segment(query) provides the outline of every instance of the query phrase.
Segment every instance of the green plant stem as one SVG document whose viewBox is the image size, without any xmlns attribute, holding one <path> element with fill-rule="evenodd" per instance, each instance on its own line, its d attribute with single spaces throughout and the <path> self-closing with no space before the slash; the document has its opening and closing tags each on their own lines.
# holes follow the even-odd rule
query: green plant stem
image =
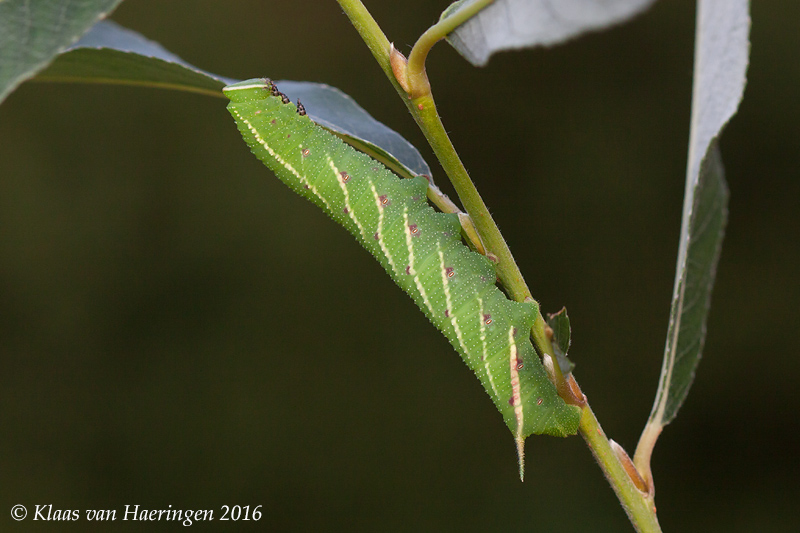
<svg viewBox="0 0 800 533">
<path fill-rule="evenodd" d="M 465 209 L 472 219 L 486 247 L 496 258 L 498 276 L 511 297 L 518 301 L 533 301 L 532 296 L 507 245 L 450 141 L 438 114 L 431 92 L 424 65 L 428 52 L 432 46 L 467 18 L 467 14 L 449 17 L 425 32 L 412 50 L 407 68 L 411 96 L 401 87 L 394 74 L 390 62 L 391 44 L 360 0 L 337 0 L 371 51 L 415 119 L 454 186 Z M 656 516 L 652 496 L 642 493 L 633 483 L 617 457 L 590 407 L 587 403 L 582 408 L 580 431 L 637 531 L 645 533 L 661 532 Z M 542 314 L 538 311 L 532 330 L 534 341 L 539 351 L 552 355 L 557 379 L 563 381 Z M 475 12 L 489 4 L 492 0 L 475 3 Z"/>
<path fill-rule="evenodd" d="M 579 428 L 581 434 L 594 456 L 597 462 L 616 494 L 636 531 L 643 533 L 651 533 L 662 532 L 657 519 L 653 497 L 640 491 L 633 483 L 617 457 L 593 412 L 588 404 L 582 408 L 582 415 Z"/>
<path fill-rule="evenodd" d="M 664 426 L 649 419 L 637 445 L 633 459 L 635 465 L 645 481 L 651 486 L 653 486 L 653 480 L 651 466 L 651 458 L 654 446 L 663 429 Z"/>
<path fill-rule="evenodd" d="M 496 264 L 497 275 L 511 298 L 519 302 L 534 301 L 533 297 L 505 240 L 452 144 L 437 111 L 431 92 L 411 100 L 413 114 L 415 119 L 453 185 L 464 209 L 470 217 L 487 251 L 491 253 Z M 555 359 L 551 340 L 546 334 L 546 323 L 539 309 L 536 315 L 532 331 L 534 341 L 540 352 L 548 354 Z M 556 386 L 562 383 L 564 378 L 557 363 L 554 367 Z"/>
<path fill-rule="evenodd" d="M 507 245 L 482 198 L 475 187 L 448 136 L 439 116 L 432 96 L 428 94 L 411 100 L 415 111 L 415 117 L 438 159 L 451 181 L 466 212 L 470 215 L 487 250 L 492 253 L 497 264 L 497 273 L 502 283 L 514 300 L 521 301 L 532 299 L 531 293 L 525 282 Z"/>
<path fill-rule="evenodd" d="M 471 217 L 488 250 L 496 257 L 498 276 L 512 298 L 518 301 L 532 300 L 532 296 L 505 242 L 480 195 L 468 175 L 449 138 L 439 117 L 429 86 L 427 92 L 416 98 L 409 98 L 395 78 L 389 62 L 390 43 L 369 13 L 359 0 L 337 0 L 340 4 L 372 52 L 379 64 L 403 98 L 403 100 L 431 146 L 440 163 L 452 182 L 465 210 Z M 426 32 L 425 42 L 427 46 L 431 46 L 445 35 L 434 37 L 431 29 Z M 427 51 L 422 51 L 418 43 L 412 51 L 412 56 L 423 57 L 427 56 Z M 424 64 L 420 67 L 424 73 Z"/>
<path fill-rule="evenodd" d="M 377 23 L 360 0 L 336 0 L 351 22 L 386 75 L 401 95 L 407 100 L 405 92 L 394 77 L 389 58 L 391 44 Z"/>
<path fill-rule="evenodd" d="M 488 252 L 492 253 L 497 263 L 497 274 L 510 297 L 517 301 L 528 301 L 533 300 L 531 293 L 517 265 L 505 240 L 466 170 L 446 132 L 437 110 L 425 69 L 425 63 L 429 50 L 449 33 L 493 0 L 482 0 L 441 21 L 426 31 L 418 40 L 412 49 L 407 66 L 407 77 L 411 91 L 410 109 L 443 168 L 449 177 L 464 208 L 471 218 Z M 546 352 L 552 354 L 552 347 Z"/>
<path fill-rule="evenodd" d="M 428 94 L 412 99 L 412 104 L 416 107 L 415 118 L 425 136 L 452 183 L 465 210 L 470 217 L 487 251 L 493 255 L 497 265 L 497 275 L 512 299 L 521 302 L 534 300 L 518 266 L 506 242 L 453 146 L 438 114 L 432 95 Z M 552 344 L 546 333 L 546 323 L 538 309 L 532 330 L 534 342 L 541 353 L 549 354 L 555 360 Z M 557 363 L 553 368 L 557 387 L 563 385 L 564 378 Z"/>
<path fill-rule="evenodd" d="M 407 69 L 412 93 L 419 95 L 411 98 L 399 84 L 392 70 L 389 57 L 391 44 L 360 0 L 337 0 L 408 108 L 433 150 L 443 169 L 450 179 L 465 210 L 471 218 L 486 248 L 496 261 L 498 277 L 512 299 L 519 301 L 535 301 L 506 242 L 466 170 L 449 138 L 438 114 L 425 71 L 424 61 L 431 47 L 451 31 L 494 0 L 483 0 L 441 21 L 425 32 L 412 49 Z M 538 311 L 532 330 L 534 342 L 541 353 L 549 354 L 555 359 L 551 340 L 546 334 L 546 322 Z M 557 384 L 563 384 L 563 377 L 557 363 L 554 367 Z"/>
<path fill-rule="evenodd" d="M 487 6 L 491 4 L 496 0 L 478 0 L 443 19 L 426 31 L 416 42 L 408 59 L 408 71 L 409 81 L 412 88 L 411 97 L 416 97 L 430 92 L 430 86 L 425 69 L 425 65 L 428 53 L 435 44 Z"/>
</svg>

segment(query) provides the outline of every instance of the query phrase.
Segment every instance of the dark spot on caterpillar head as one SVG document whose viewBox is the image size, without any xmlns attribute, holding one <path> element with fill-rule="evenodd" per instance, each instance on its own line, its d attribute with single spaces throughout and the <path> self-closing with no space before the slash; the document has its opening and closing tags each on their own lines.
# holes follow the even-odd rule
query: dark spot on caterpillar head
<svg viewBox="0 0 800 533">
<path fill-rule="evenodd" d="M 286 138 L 290 138 L 291 136 L 291 134 L 287 134 Z"/>
<path fill-rule="evenodd" d="M 517 370 L 522 370 L 524 367 L 524 363 L 522 359 L 517 358 L 516 366 Z"/>
<path fill-rule="evenodd" d="M 374 235 L 374 239 L 377 240 L 381 239 L 380 238 L 379 234 L 377 231 Z"/>
<path fill-rule="evenodd" d="M 484 322 L 486 325 L 490 325 L 492 323 L 492 319 L 490 314 L 484 314 L 483 316 Z"/>
<path fill-rule="evenodd" d="M 303 157 L 307 157 L 310 153 L 310 150 L 306 148 L 307 149 L 303 149 L 302 152 L 301 151 Z"/>
<path fill-rule="evenodd" d="M 420 231 L 415 223 L 411 225 L 409 225 L 409 231 L 411 235 L 415 237 L 419 235 L 420 235 Z"/>
<path fill-rule="evenodd" d="M 543 398 L 538 398 L 536 404 L 538 405 L 542 405 L 543 401 Z"/>
<path fill-rule="evenodd" d="M 447 267 L 445 270 L 447 277 L 452 278 L 454 275 L 454 268 L 452 267 Z"/>
<path fill-rule="evenodd" d="M 411 267 L 412 266 L 408 265 L 405 270 L 405 271 L 407 275 L 411 275 Z"/>
<path fill-rule="evenodd" d="M 342 183 L 346 183 L 350 180 L 350 176 L 345 171 L 341 171 L 340 174 L 340 176 Z"/>
<path fill-rule="evenodd" d="M 276 124 L 276 119 L 273 119 L 269 122 L 272 124 Z"/>
<path fill-rule="evenodd" d="M 508 401 L 509 405 L 514 406 L 515 404 L 514 400 L 514 396 L 512 395 L 509 399 Z"/>
<path fill-rule="evenodd" d="M 450 312 L 447 308 L 445 311 L 445 317 L 450 317 Z"/>
<path fill-rule="evenodd" d="M 386 206 L 390 205 L 390 201 L 387 196 L 388 195 L 381 195 L 379 198 L 381 205 Z"/>
<path fill-rule="evenodd" d="M 349 209 L 345 207 L 343 210 L 343 211 L 345 214 L 349 214 Z"/>
<path fill-rule="evenodd" d="M 298 98 L 297 103 L 297 113 L 301 116 L 305 116 L 308 114 L 307 113 L 303 105 Z"/>
<path fill-rule="evenodd" d="M 304 184 L 304 189 L 306 189 L 306 190 L 310 189 L 310 186 L 306 184 L 305 186 Z"/>
</svg>

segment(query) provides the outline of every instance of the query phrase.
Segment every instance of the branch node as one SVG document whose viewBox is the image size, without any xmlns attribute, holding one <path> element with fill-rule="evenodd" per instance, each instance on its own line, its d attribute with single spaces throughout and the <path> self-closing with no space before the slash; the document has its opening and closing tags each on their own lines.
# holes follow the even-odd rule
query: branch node
<svg viewBox="0 0 800 533">
<path fill-rule="evenodd" d="M 394 47 L 393 43 L 391 43 L 389 59 L 393 74 L 396 80 L 407 94 L 411 92 L 411 86 L 407 74 L 407 66 L 408 62 L 405 56 Z"/>
</svg>

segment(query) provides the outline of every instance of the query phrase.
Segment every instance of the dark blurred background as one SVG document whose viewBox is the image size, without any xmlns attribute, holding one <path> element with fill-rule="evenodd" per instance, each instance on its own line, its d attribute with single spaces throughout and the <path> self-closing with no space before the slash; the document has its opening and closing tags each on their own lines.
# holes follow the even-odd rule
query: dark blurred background
<svg viewBox="0 0 800 533">
<path fill-rule="evenodd" d="M 518 482 L 513 439 L 477 381 L 444 339 L 349 234 L 276 180 L 246 149 L 220 99 L 167 91 L 121 87 L 25 83 L 0 109 L 0 495 L 3 530 L 60 531 L 67 525 L 10 521 L 11 505 L 52 504 L 59 509 L 192 508 L 220 509 L 221 505 L 263 505 L 262 521 L 229 525 L 281 531 L 631 531 L 626 517 L 581 439 L 529 438 L 526 482 Z M 607 433 L 632 453 L 651 406 L 660 369 L 676 258 L 688 138 L 694 30 L 694 1 L 662 1 L 632 22 L 549 49 L 499 54 L 483 69 L 473 68 L 444 43 L 434 48 L 427 66 L 444 122 L 545 311 L 569 308 L 577 377 Z M 706 348 L 694 388 L 676 421 L 666 429 L 653 455 L 659 517 L 665 531 L 797 532 L 798 376 L 798 237 L 800 85 L 800 3 L 763 0 L 753 4 L 752 53 L 744 102 L 721 140 L 731 195 L 731 215 L 715 288 Z M 324 82 L 340 88 L 434 159 L 396 95 L 334 0 L 250 1 L 127 1 L 112 16 L 205 70 L 237 78 L 258 76 Z M 396 46 L 405 53 L 449 1 L 372 2 L 366 3 Z M 176 530 L 177 524 L 116 522 L 117 530 Z M 84 519 L 69 530 L 91 530 Z M 447 179 L 433 166 L 439 185 Z"/>
</svg>

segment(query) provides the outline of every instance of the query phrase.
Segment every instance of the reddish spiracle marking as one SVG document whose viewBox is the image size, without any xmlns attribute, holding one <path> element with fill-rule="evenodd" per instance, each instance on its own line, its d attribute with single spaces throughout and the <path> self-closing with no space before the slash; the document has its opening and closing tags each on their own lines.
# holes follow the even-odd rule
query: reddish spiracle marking
<svg viewBox="0 0 800 533">
<path fill-rule="evenodd" d="M 543 401 L 543 398 L 538 398 L 536 403 L 538 404 L 536 405 L 542 405 Z"/>
<path fill-rule="evenodd" d="M 418 228 L 416 224 L 411 224 L 413 225 L 409 225 L 409 232 L 410 232 L 412 236 L 417 236 L 420 234 L 420 230 Z"/>
<path fill-rule="evenodd" d="M 408 265 L 405 270 L 405 271 L 407 275 L 411 275 L 411 267 L 412 266 Z"/>
<path fill-rule="evenodd" d="M 375 233 L 374 234 L 374 239 L 376 240 L 380 240 L 380 237 L 378 232 L 377 232 Z"/>
<path fill-rule="evenodd" d="M 522 359 L 517 358 L 517 361 L 516 366 L 517 370 L 520 370 L 524 368 L 524 363 Z"/>
<path fill-rule="evenodd" d="M 390 202 L 387 195 L 381 195 L 380 197 L 379 195 L 379 200 L 381 204 L 381 205 L 386 206 L 390 204 Z"/>
<path fill-rule="evenodd" d="M 512 395 L 509 399 L 508 401 L 509 405 L 513 406 L 515 405 L 514 396 Z"/>
<path fill-rule="evenodd" d="M 303 149 L 302 152 L 301 151 L 303 157 L 307 157 L 310 153 L 310 150 L 306 148 L 307 149 Z"/>
<path fill-rule="evenodd" d="M 445 311 L 445 317 L 450 317 L 450 312 L 447 308 Z"/>
<path fill-rule="evenodd" d="M 492 319 L 490 314 L 483 314 L 484 322 L 486 325 L 490 325 L 492 323 Z"/>
<path fill-rule="evenodd" d="M 452 278 L 454 275 L 454 268 L 452 267 L 447 267 L 445 270 L 447 277 Z"/>
<path fill-rule="evenodd" d="M 341 179 L 342 183 L 346 183 L 349 182 L 350 178 L 350 176 L 345 171 L 341 171 L 340 174 Z"/>
</svg>

